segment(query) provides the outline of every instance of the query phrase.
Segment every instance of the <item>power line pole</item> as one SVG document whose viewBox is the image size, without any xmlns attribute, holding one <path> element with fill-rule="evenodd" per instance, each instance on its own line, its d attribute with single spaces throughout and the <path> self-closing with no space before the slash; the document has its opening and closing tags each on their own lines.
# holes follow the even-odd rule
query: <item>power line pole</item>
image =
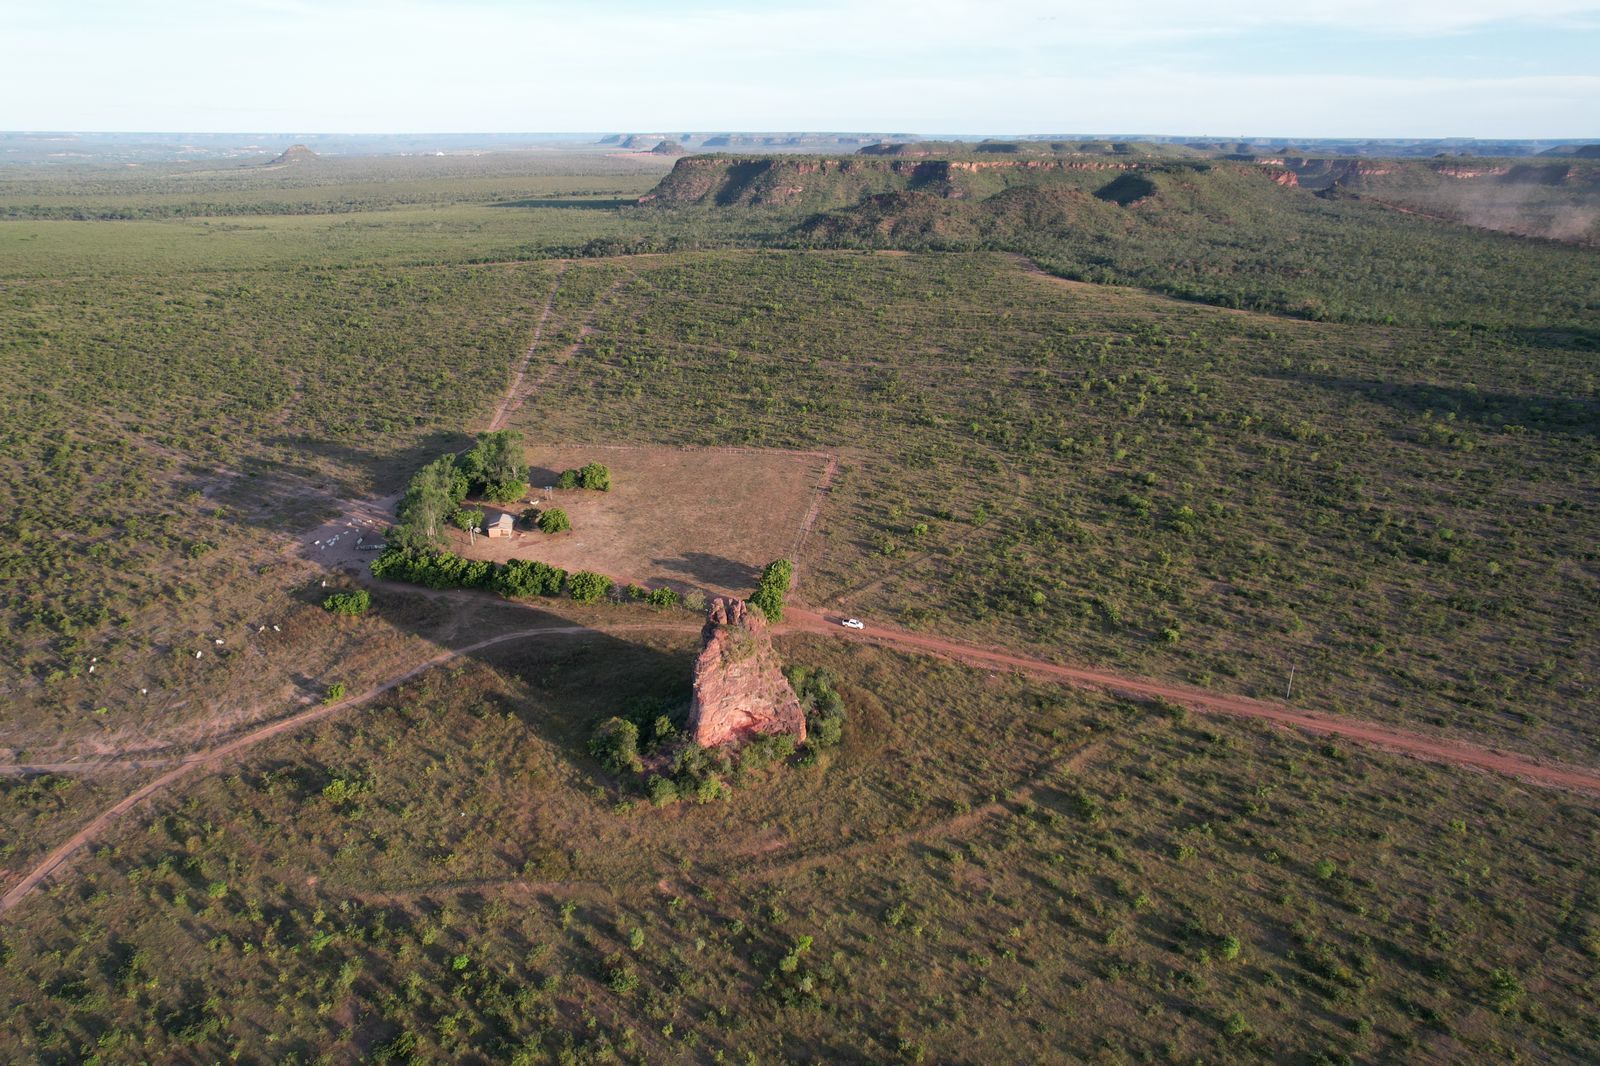
<svg viewBox="0 0 1600 1066">
<path fill-rule="evenodd" d="M 1285 699 L 1287 703 L 1292 697 L 1292 686 L 1295 672 L 1295 668 L 1292 664 L 1287 685 Z"/>
</svg>

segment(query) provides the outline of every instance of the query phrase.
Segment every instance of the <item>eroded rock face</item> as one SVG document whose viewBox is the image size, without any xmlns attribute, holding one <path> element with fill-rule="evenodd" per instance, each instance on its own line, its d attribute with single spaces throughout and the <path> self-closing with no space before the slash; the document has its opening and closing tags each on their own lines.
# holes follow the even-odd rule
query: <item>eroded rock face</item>
<svg viewBox="0 0 1600 1066">
<path fill-rule="evenodd" d="M 710 603 L 701 652 L 696 662 L 688 730 L 694 742 L 706 748 L 740 742 L 761 734 L 786 733 L 795 735 L 797 744 L 806 740 L 805 714 L 796 695 L 781 671 L 765 619 L 740 600 L 717 598 Z"/>
</svg>

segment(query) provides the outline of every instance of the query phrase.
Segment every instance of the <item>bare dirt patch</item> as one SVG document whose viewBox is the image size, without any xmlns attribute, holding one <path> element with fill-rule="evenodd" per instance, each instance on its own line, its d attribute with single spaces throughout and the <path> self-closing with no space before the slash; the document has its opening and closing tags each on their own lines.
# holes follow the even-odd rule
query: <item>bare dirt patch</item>
<svg viewBox="0 0 1600 1066">
<path fill-rule="evenodd" d="M 527 453 L 534 470 L 532 497 L 540 508 L 558 507 L 568 512 L 573 530 L 553 536 L 521 529 L 513 538 L 469 542 L 466 535 L 452 531 L 451 549 L 465 556 L 502 562 L 515 558 L 535 559 L 570 570 L 586 569 L 633 581 L 744 595 L 754 584 L 760 568 L 772 559 L 791 555 L 815 518 L 815 502 L 825 487 L 832 457 L 819 453 L 750 449 L 693 449 L 623 446 L 530 446 Z M 547 489 L 562 471 L 592 461 L 604 463 L 613 473 L 609 492 Z M 518 516 L 529 504 L 484 508 L 490 522 L 502 509 Z"/>
</svg>

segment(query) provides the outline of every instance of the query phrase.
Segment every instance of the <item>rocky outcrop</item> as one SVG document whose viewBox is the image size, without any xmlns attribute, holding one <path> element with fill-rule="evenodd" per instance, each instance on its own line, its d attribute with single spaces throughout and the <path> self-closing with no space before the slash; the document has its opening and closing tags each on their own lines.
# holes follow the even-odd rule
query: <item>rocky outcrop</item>
<svg viewBox="0 0 1600 1066">
<path fill-rule="evenodd" d="M 687 727 L 692 740 L 704 748 L 740 742 L 762 734 L 788 733 L 794 735 L 798 744 L 806 739 L 805 713 L 792 687 L 782 673 L 766 620 L 740 600 L 720 598 L 712 600 L 703 632 L 703 646 L 694 668 L 693 699 Z"/>
</svg>

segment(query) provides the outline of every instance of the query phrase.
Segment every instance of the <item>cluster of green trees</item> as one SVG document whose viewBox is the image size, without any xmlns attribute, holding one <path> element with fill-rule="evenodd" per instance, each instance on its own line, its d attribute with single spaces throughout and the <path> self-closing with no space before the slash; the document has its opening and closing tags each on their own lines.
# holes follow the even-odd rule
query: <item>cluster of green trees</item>
<svg viewBox="0 0 1600 1066">
<path fill-rule="evenodd" d="M 430 547 L 414 548 L 399 546 L 392 542 L 371 565 L 370 570 L 375 578 L 403 581 L 437 589 L 454 588 L 488 588 L 508 596 L 558 595 L 570 579 L 565 570 L 532 560 L 513 560 L 500 564 L 485 560 L 471 560 L 445 550 Z"/>
<path fill-rule="evenodd" d="M 519 434 L 509 430 L 481 434 L 474 447 L 462 455 L 446 454 L 423 467 L 413 476 L 397 508 L 397 524 L 388 532 L 390 544 L 413 550 L 443 545 L 446 526 L 453 524 L 465 530 L 481 527 L 484 515 L 481 509 L 467 509 L 460 506 L 470 494 L 502 503 L 520 498 L 526 487 L 526 464 Z"/>
<path fill-rule="evenodd" d="M 573 489 L 580 488 L 588 490 L 609 491 L 611 484 L 611 474 L 607 466 L 596 462 L 591 462 L 582 467 L 563 471 L 558 478 L 557 487 L 563 489 Z"/>
<path fill-rule="evenodd" d="M 750 605 L 758 608 L 772 622 L 782 621 L 785 600 L 793 580 L 793 563 L 786 559 L 779 559 L 766 564 L 760 577 L 757 590 L 747 601 Z"/>
</svg>

